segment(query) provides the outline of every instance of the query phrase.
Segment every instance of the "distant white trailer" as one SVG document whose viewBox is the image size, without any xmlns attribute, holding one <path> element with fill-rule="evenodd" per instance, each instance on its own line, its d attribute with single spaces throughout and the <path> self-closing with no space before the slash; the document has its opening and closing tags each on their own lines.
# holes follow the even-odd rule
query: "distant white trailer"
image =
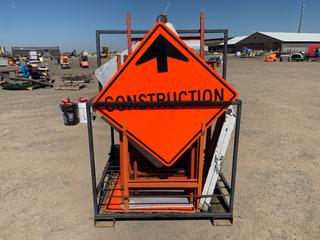
<svg viewBox="0 0 320 240">
<path fill-rule="evenodd" d="M 29 59 L 32 60 L 37 60 L 38 58 L 37 52 L 35 51 L 29 51 Z"/>
<path fill-rule="evenodd" d="M 202 195 L 213 195 L 215 187 L 217 183 L 218 178 L 221 171 L 222 165 L 231 137 L 234 127 L 236 123 L 236 115 L 232 106 L 230 106 L 226 111 L 225 118 L 217 144 L 211 163 L 205 183 L 203 188 Z M 212 198 L 211 196 L 207 197 L 200 198 L 199 208 L 204 211 L 208 211 L 209 207 L 211 206 L 211 202 Z"/>
</svg>

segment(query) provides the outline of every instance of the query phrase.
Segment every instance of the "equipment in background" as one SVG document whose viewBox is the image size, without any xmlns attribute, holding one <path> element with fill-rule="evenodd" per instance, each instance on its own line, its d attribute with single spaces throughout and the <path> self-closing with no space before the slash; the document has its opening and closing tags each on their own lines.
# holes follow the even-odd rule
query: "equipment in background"
<svg viewBox="0 0 320 240">
<path fill-rule="evenodd" d="M 79 59 L 79 63 L 80 67 L 85 68 L 89 68 L 88 56 L 82 53 L 81 55 L 80 53 Z"/>
<path fill-rule="evenodd" d="M 309 59 L 308 55 L 307 55 L 303 52 L 295 52 L 297 53 L 292 53 L 291 56 L 291 61 L 301 62 L 304 61 L 308 61 Z"/>
<path fill-rule="evenodd" d="M 16 59 L 12 56 L 11 55 L 8 59 L 8 65 L 11 66 L 16 66 Z"/>
<path fill-rule="evenodd" d="M 8 69 L 8 71 L 11 70 L 10 74 L 4 74 L 5 72 L 0 74 L 0 80 L 3 80 L 1 86 L 4 90 L 33 90 L 39 88 L 52 87 L 53 85 L 54 79 L 50 79 L 49 70 L 48 66 L 40 67 L 36 64 L 30 62 L 26 65 L 22 63 L 16 70 L 12 70 Z"/>
<path fill-rule="evenodd" d="M 3 85 L 2 83 L 1 86 L 2 88 L 8 90 L 33 90 L 39 88 L 51 87 L 53 86 L 52 83 L 41 79 L 37 80 L 31 78 L 15 77 L 6 77 L 0 76 L 4 81 Z"/>
<path fill-rule="evenodd" d="M 279 57 L 281 62 L 290 62 L 291 60 L 291 55 L 289 54 L 280 54 L 280 56 Z"/>
<path fill-rule="evenodd" d="M 266 62 L 276 62 L 277 61 L 277 57 L 276 53 L 272 53 L 268 55 L 267 55 L 264 60 Z"/>
<path fill-rule="evenodd" d="M 211 57 L 205 62 L 212 67 L 212 69 L 216 70 L 218 66 L 219 67 L 221 63 L 221 60 L 222 62 L 221 56 L 215 56 Z"/>
<path fill-rule="evenodd" d="M 31 60 L 29 61 L 34 60 L 39 60 L 38 57 L 38 55 L 36 51 L 29 51 L 28 56 L 28 60 Z"/>
<path fill-rule="evenodd" d="M 249 48 L 245 47 L 243 47 L 241 53 L 240 58 L 255 58 L 256 56 L 256 52 Z"/>
<path fill-rule="evenodd" d="M 109 48 L 107 47 L 102 47 L 102 51 L 100 55 L 102 59 L 103 58 L 107 58 L 109 54 Z"/>
<path fill-rule="evenodd" d="M 38 69 L 38 70 L 40 74 L 40 79 L 46 80 L 47 81 L 54 82 L 54 80 L 51 80 L 49 72 L 50 70 L 48 65 L 44 65 L 46 66 L 40 66 Z"/>
<path fill-rule="evenodd" d="M 9 66 L 20 66 L 20 58 L 18 57 L 11 56 L 8 58 L 8 62 L 7 62 Z"/>
<path fill-rule="evenodd" d="M 69 56 L 65 55 L 62 55 L 60 58 L 60 68 L 63 69 L 69 69 L 70 67 Z"/>
</svg>

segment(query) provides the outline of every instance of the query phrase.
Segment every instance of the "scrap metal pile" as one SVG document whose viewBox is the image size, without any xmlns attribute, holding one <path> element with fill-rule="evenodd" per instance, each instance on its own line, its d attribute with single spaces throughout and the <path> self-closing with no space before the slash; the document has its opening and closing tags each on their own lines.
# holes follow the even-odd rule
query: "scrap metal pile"
<svg viewBox="0 0 320 240">
<path fill-rule="evenodd" d="M 8 90 L 31 90 L 39 88 L 49 87 L 53 86 L 54 79 L 50 78 L 49 70 L 48 66 L 40 67 L 36 64 L 29 63 L 25 65 L 19 63 L 20 66 L 9 66 L 0 68 L 0 84 L 3 89 Z"/>
<path fill-rule="evenodd" d="M 85 87 L 88 82 L 89 84 L 92 80 L 92 76 L 90 75 L 76 75 L 74 76 L 70 74 L 66 75 L 63 75 L 62 77 L 62 81 L 63 83 L 58 86 L 55 87 L 56 90 L 79 90 Z"/>
</svg>

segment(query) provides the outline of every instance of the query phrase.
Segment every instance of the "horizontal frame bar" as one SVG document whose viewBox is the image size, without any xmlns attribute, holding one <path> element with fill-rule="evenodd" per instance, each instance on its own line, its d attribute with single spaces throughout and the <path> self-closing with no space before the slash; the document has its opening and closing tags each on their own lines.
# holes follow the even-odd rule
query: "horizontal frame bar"
<svg viewBox="0 0 320 240">
<path fill-rule="evenodd" d="M 159 213 L 153 212 L 155 213 L 149 212 L 151 213 L 115 213 L 101 214 L 95 215 L 95 220 L 113 220 L 120 219 L 124 220 L 135 219 L 152 219 L 157 220 L 164 219 L 162 220 L 169 219 L 222 219 L 232 219 L 232 214 L 230 213 L 213 213 L 207 212 L 185 213 Z"/>
<path fill-rule="evenodd" d="M 173 101 L 151 102 L 102 102 L 94 103 L 90 102 L 86 103 L 93 107 L 158 107 L 165 106 L 172 107 L 179 106 L 188 107 L 186 106 L 194 107 L 199 106 L 197 107 L 205 106 L 209 107 L 210 106 L 224 106 L 235 105 L 239 105 L 241 104 L 241 100 L 237 99 L 239 100 L 233 101 Z"/>
<path fill-rule="evenodd" d="M 127 34 L 127 30 L 96 30 L 96 35 L 107 34 Z M 200 34 L 200 29 L 179 29 L 175 31 L 179 34 L 183 34 L 198 33 Z M 226 29 L 206 29 L 205 28 L 204 33 L 226 33 L 229 31 Z M 131 34 L 145 34 L 149 32 L 149 30 L 131 30 Z"/>
<path fill-rule="evenodd" d="M 226 79 L 227 69 L 227 49 L 228 33 L 228 29 L 204 29 L 204 33 L 210 33 L 219 34 L 219 33 L 224 35 L 223 40 L 224 44 L 223 57 L 223 68 L 222 75 L 224 79 Z M 96 30 L 96 40 L 97 60 L 97 66 L 100 67 L 101 65 L 101 61 L 100 48 L 101 44 L 100 39 L 100 35 L 121 34 L 127 34 L 127 30 Z M 180 29 L 176 30 L 178 34 L 200 34 L 202 30 L 198 29 Z M 131 34 L 145 34 L 149 32 L 149 30 L 131 30 Z M 102 88 L 102 87 L 99 82 L 99 92 Z"/>
</svg>

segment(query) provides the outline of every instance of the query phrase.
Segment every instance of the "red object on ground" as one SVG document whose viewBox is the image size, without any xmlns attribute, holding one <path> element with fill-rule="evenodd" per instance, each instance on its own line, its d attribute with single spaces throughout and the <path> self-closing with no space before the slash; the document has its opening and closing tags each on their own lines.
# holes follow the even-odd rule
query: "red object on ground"
<svg viewBox="0 0 320 240">
<path fill-rule="evenodd" d="M 63 105 L 68 106 L 72 106 L 74 103 L 69 99 L 71 98 L 67 96 L 66 98 L 62 99 L 61 100 L 63 104 Z"/>
<path fill-rule="evenodd" d="M 87 102 L 88 100 L 88 98 L 86 97 L 81 97 L 77 99 L 77 102 L 84 103 L 82 102 Z"/>
</svg>

